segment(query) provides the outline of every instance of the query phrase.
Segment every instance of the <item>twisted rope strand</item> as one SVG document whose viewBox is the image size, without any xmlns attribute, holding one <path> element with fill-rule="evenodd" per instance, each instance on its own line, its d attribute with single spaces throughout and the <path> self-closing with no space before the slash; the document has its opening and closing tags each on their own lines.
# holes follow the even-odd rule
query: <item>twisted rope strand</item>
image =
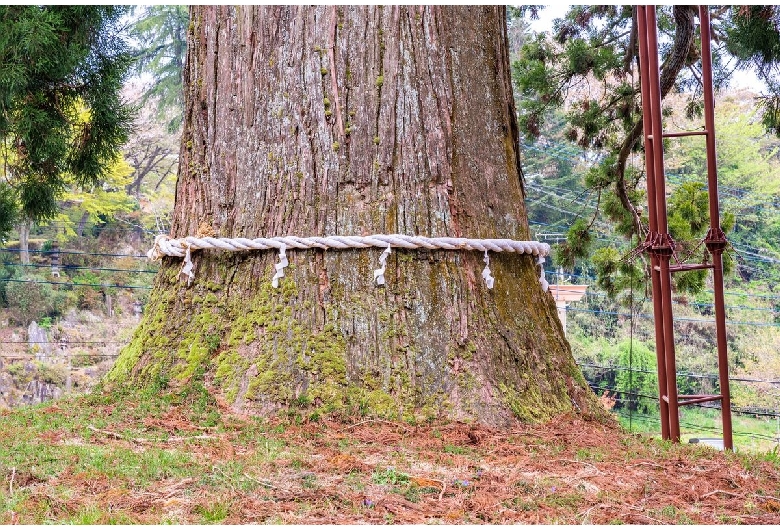
<svg viewBox="0 0 780 530">
<path fill-rule="evenodd" d="M 544 262 L 544 258 L 550 254 L 550 244 L 534 241 L 519 241 L 508 239 L 478 239 L 443 237 L 435 238 L 397 234 L 376 234 L 368 236 L 349 236 L 303 237 L 292 236 L 248 239 L 244 238 L 187 237 L 180 239 L 173 239 L 163 234 L 156 237 L 153 248 L 148 251 L 147 256 L 153 260 L 158 260 L 165 256 L 184 258 L 182 273 L 188 276 L 188 283 L 194 277 L 190 255 L 191 251 L 203 249 L 219 249 L 229 251 L 262 250 L 275 249 L 280 251 L 280 262 L 276 267 L 277 272 L 273 282 L 278 285 L 278 279 L 284 276 L 283 268 L 288 265 L 284 250 L 297 249 L 330 249 L 339 250 L 351 248 L 367 248 L 376 247 L 386 249 L 380 258 L 381 268 L 374 273 L 378 285 L 384 284 L 385 263 L 391 248 L 442 250 L 464 250 L 485 252 L 486 264 L 488 251 L 536 255 L 540 264 Z M 493 283 L 489 268 L 486 265 L 487 275 L 490 279 L 485 278 L 490 289 Z M 542 266 L 540 281 L 545 291 L 547 287 Z"/>
<path fill-rule="evenodd" d="M 439 238 L 431 238 L 398 234 L 378 234 L 369 236 L 297 237 L 293 236 L 249 239 L 243 238 L 186 237 L 182 239 L 172 239 L 166 235 L 157 235 L 154 246 L 146 255 L 151 259 L 159 259 L 163 256 L 184 257 L 187 247 L 191 250 L 210 249 L 215 248 L 230 251 L 280 249 L 284 246 L 287 249 L 309 249 L 314 248 L 327 249 L 367 248 L 371 247 L 415 249 L 419 248 L 449 250 L 466 250 L 525 253 L 540 256 L 548 256 L 550 251 L 550 244 L 534 241 L 519 241 L 508 239 L 476 239 L 443 237 Z"/>
</svg>

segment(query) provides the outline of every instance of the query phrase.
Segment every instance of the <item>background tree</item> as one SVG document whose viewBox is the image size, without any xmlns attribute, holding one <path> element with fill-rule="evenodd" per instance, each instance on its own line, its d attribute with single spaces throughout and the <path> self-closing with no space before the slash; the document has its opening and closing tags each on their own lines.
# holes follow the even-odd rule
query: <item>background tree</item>
<svg viewBox="0 0 780 530">
<path fill-rule="evenodd" d="M 147 213 L 145 225 L 151 220 L 158 231 L 168 229 L 173 201 L 173 187 L 177 168 L 183 109 L 182 75 L 186 49 L 186 34 L 189 23 L 189 16 L 186 6 L 148 6 L 132 29 L 138 45 L 133 53 L 136 58 L 136 70 L 141 76 L 141 87 L 134 85 L 127 88 L 132 100 L 137 101 L 140 108 L 134 134 L 126 145 L 125 156 L 134 169 L 131 181 L 126 190 L 141 202 L 142 210 Z"/>
<path fill-rule="evenodd" d="M 125 189 L 129 182 L 132 169 L 126 161 L 120 159 L 109 166 L 103 179 L 98 183 L 89 187 L 73 186 L 63 193 L 60 212 L 54 219 L 59 235 L 57 239 L 61 241 L 76 237 L 83 237 L 85 228 L 88 222 L 98 223 L 105 219 L 114 218 L 120 213 L 132 211 L 137 208 L 137 201 L 126 193 Z"/>
<path fill-rule="evenodd" d="M 172 236 L 202 232 L 230 236 L 400 233 L 451 236 L 528 238 L 503 7 L 391 7 L 348 8 L 322 7 L 192 7 L 185 77 L 185 118 Z M 576 407 L 588 411 L 594 401 L 569 353 L 551 296 L 540 289 L 536 261 L 528 256 L 493 255 L 491 262 L 498 286 L 489 292 L 478 277 L 484 265 L 480 253 L 393 251 L 388 268 L 388 287 L 376 288 L 372 280 L 381 249 L 290 252 L 291 266 L 278 291 L 270 286 L 275 253 L 196 252 L 196 276 L 191 286 L 178 282 L 180 260 L 165 259 L 139 329 L 110 374 L 113 382 L 204 382 L 238 408 L 264 413 L 295 406 L 317 413 L 359 413 L 407 418 L 445 416 L 505 425 L 513 419 L 541 419 Z"/>
<path fill-rule="evenodd" d="M 164 132 L 159 130 L 155 123 L 147 122 L 138 125 L 142 126 L 126 145 L 126 156 L 129 162 L 133 167 L 133 174 L 126 187 L 126 192 L 137 198 L 141 197 L 142 185 L 149 181 L 154 191 L 158 190 L 165 179 L 175 177 L 175 173 L 178 163 L 178 153 L 172 142 L 173 138 Z"/>
<path fill-rule="evenodd" d="M 161 120 L 155 104 L 149 103 L 140 107 L 136 117 L 134 130 L 123 150 L 125 158 L 133 168 L 133 174 L 126 188 L 127 193 L 138 199 L 149 199 L 160 190 L 164 183 L 172 188 L 178 164 L 178 150 L 181 137 L 180 128 L 172 133 L 167 126 L 168 120 Z M 141 102 L 145 98 L 137 84 L 133 84 L 129 91 L 131 101 Z M 173 203 L 171 199 L 168 209 L 172 209 Z"/>
<path fill-rule="evenodd" d="M 756 5 L 754 6 L 734 6 L 724 12 L 723 34 L 725 47 L 729 54 L 738 59 L 738 68 L 751 68 L 766 85 L 766 92 L 759 97 L 758 101 L 763 110 L 762 121 L 765 127 L 776 135 L 780 137 L 780 12 L 776 6 Z"/>
<path fill-rule="evenodd" d="M 58 211 L 57 201 L 71 182 L 88 187 L 98 183 L 110 164 L 118 158 L 118 148 L 126 141 L 132 115 L 118 95 L 131 62 L 119 23 L 125 8 L 110 6 L 0 6 L 0 141 L 2 145 L 2 169 L 5 182 L 0 190 L 0 233 L 7 233 L 16 218 L 21 220 L 20 235 L 29 232 L 29 223 L 52 218 Z"/>
<path fill-rule="evenodd" d="M 155 100 L 159 117 L 165 121 L 169 132 L 177 130 L 181 124 L 183 106 L 182 73 L 185 58 L 187 30 L 189 23 L 187 7 L 179 5 L 156 5 L 147 7 L 133 28 L 135 39 L 140 43 L 135 52 L 137 70 L 141 73 L 152 75 L 152 82 L 144 93 L 141 104 L 145 104 L 148 99 Z"/>
<path fill-rule="evenodd" d="M 617 233 L 634 242 L 619 251 L 600 251 L 600 283 L 613 281 L 603 276 L 622 268 L 628 278 L 637 273 L 616 260 L 643 237 L 647 221 L 643 206 L 645 201 L 643 164 L 633 157 L 641 151 L 642 124 L 639 92 L 637 31 L 634 6 L 574 6 L 563 19 L 555 21 L 555 35 L 539 34 L 524 46 L 521 57 L 514 65 L 519 90 L 522 96 L 520 127 L 529 138 L 539 137 L 552 110 L 566 109 L 567 139 L 588 152 L 598 161 L 585 176 L 584 183 L 598 203 L 591 218 L 572 224 L 567 242 L 563 245 L 558 258 L 570 268 L 575 260 L 590 256 L 594 225 L 603 212 Z M 770 84 L 775 71 L 771 48 L 780 42 L 772 17 L 765 16 L 767 10 L 721 7 L 713 13 L 717 45 L 714 50 L 715 87 L 724 87 L 735 71 L 749 64 L 760 65 L 762 77 Z M 692 6 L 669 6 L 658 11 L 662 46 L 661 94 L 665 99 L 672 94 L 684 94 L 687 100 L 676 115 L 682 118 L 699 117 L 701 110 L 701 76 L 698 65 L 699 49 L 695 10 Z M 702 236 L 708 213 L 705 207 L 691 225 L 684 228 L 677 222 L 678 236 L 686 235 L 694 239 L 680 244 L 691 249 Z M 700 273 L 685 273 L 674 277 L 678 288 L 695 290 L 703 286 Z M 747 34 L 758 26 L 763 27 L 761 42 Z M 691 203 L 671 198 L 670 216 L 676 206 Z M 767 96 L 765 119 L 771 115 L 771 98 Z M 672 107 L 666 105 L 667 120 L 674 114 Z"/>
</svg>

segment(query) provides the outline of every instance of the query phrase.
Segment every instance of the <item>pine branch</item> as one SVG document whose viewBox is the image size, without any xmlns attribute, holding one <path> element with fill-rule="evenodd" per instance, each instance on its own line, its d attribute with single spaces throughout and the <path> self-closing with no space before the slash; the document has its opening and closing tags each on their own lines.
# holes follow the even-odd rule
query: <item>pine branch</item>
<svg viewBox="0 0 780 530">
<path fill-rule="evenodd" d="M 666 97 L 684 66 L 690 49 L 694 42 L 694 10 L 689 6 L 674 6 L 673 10 L 676 27 L 675 40 L 671 51 L 661 68 L 660 84 L 661 88 L 661 100 Z M 642 135 L 643 121 L 641 117 L 635 124 L 621 145 L 616 166 L 617 179 L 615 183 L 616 192 L 624 208 L 632 215 L 634 227 L 637 234 L 641 236 L 641 220 L 636 208 L 629 198 L 625 180 L 625 172 L 627 161 L 637 142 Z"/>
</svg>

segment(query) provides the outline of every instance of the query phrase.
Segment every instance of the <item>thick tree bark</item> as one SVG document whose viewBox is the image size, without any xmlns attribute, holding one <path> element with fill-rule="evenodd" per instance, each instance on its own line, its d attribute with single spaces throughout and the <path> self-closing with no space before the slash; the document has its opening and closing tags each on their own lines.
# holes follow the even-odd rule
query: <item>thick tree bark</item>
<svg viewBox="0 0 780 530">
<path fill-rule="evenodd" d="M 211 231 L 224 237 L 356 235 L 398 233 L 432 236 L 529 239 L 508 62 L 504 7 L 192 7 L 186 76 L 186 110 L 172 235 L 176 237 Z M 193 255 L 197 276 L 189 288 L 177 280 L 180 261 L 167 258 L 133 343 L 125 350 L 109 378 L 147 381 L 161 376 L 184 380 L 204 372 L 208 384 L 240 409 L 265 413 L 295 404 L 320 411 L 402 417 L 446 416 L 498 424 L 544 418 L 576 408 L 595 411 L 594 401 L 571 356 L 551 296 L 540 289 L 538 267 L 531 256 L 490 254 L 496 287 L 488 291 L 480 276 L 483 256 L 479 253 L 439 251 L 392 251 L 383 289 L 372 284 L 381 249 L 334 251 L 289 251 L 291 266 L 277 291 L 270 286 L 277 253 L 200 251 Z"/>
</svg>

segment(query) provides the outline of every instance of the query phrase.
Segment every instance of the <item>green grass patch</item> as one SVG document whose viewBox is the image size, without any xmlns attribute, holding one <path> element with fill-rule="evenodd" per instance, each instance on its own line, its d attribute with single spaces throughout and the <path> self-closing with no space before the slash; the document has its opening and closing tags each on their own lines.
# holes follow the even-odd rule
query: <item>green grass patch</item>
<svg viewBox="0 0 780 530">
<path fill-rule="evenodd" d="M 349 435 L 330 421 L 304 425 L 231 415 L 224 416 L 202 387 L 195 383 L 184 390 L 173 390 L 161 385 L 157 392 L 99 392 L 83 397 L 0 413 L 0 523 L 49 524 L 223 524 L 227 521 L 278 522 L 320 520 L 324 514 L 351 514 L 362 523 L 407 522 L 405 516 L 397 514 L 387 520 L 376 490 L 391 503 L 405 501 L 425 509 L 441 495 L 462 505 L 493 480 L 491 473 L 480 473 L 498 460 L 491 448 L 446 443 L 440 451 L 422 451 L 414 438 L 389 445 Z M 458 509 L 435 521 L 486 522 L 524 521 L 541 512 L 545 523 L 600 522 L 622 522 L 622 517 L 582 509 L 615 495 L 605 483 L 596 500 L 591 490 L 564 480 L 583 466 L 565 464 L 576 460 L 598 469 L 639 459 L 649 478 L 637 481 L 635 494 L 651 500 L 658 494 L 659 482 L 651 477 L 674 461 L 724 464 L 751 472 L 759 482 L 780 461 L 779 450 L 754 453 L 718 454 L 708 447 L 678 444 L 611 431 L 622 443 L 587 448 L 548 431 L 513 437 L 514 447 L 501 449 L 528 459 L 524 467 L 537 462 L 559 466 L 552 473 L 545 470 L 513 478 L 495 499 L 492 511 L 464 515 Z M 667 506 L 665 499 L 647 507 L 647 514 L 667 524 L 705 521 L 698 509 L 687 505 Z M 421 487 L 422 482 L 399 469 L 414 470 L 446 483 L 445 492 L 437 487 Z M 767 507 L 758 496 L 745 505 L 748 514 L 759 514 Z M 778 494 L 773 481 L 753 493 L 773 498 Z M 437 433 L 431 429 L 416 436 L 435 438 Z M 336 448 L 351 458 L 337 458 Z M 277 516 L 274 510 L 281 506 L 284 512 Z M 739 516 L 724 511 L 724 518 Z"/>
<path fill-rule="evenodd" d="M 195 510 L 201 517 L 204 524 L 213 524 L 220 523 L 228 517 L 230 509 L 230 506 L 228 502 L 219 501 L 205 505 L 198 505 Z"/>
<path fill-rule="evenodd" d="M 734 445 L 737 450 L 748 450 L 759 453 L 769 452 L 777 446 L 779 434 L 775 420 L 734 414 L 732 418 L 732 426 Z M 685 443 L 692 438 L 722 438 L 722 424 L 719 410 L 690 407 L 680 409 L 681 440 Z M 650 417 L 646 415 L 633 415 L 621 410 L 617 415 L 620 424 L 630 432 L 646 434 L 660 437 L 660 419 L 656 414 Z"/>
<path fill-rule="evenodd" d="M 372 475 L 372 481 L 374 484 L 387 485 L 404 485 L 409 483 L 410 479 L 408 475 L 398 471 L 391 467 L 384 470 L 376 470 Z"/>
<path fill-rule="evenodd" d="M 444 448 L 444 452 L 452 454 L 465 455 L 470 453 L 470 450 L 467 448 L 455 445 L 449 444 L 445 444 Z"/>
</svg>

